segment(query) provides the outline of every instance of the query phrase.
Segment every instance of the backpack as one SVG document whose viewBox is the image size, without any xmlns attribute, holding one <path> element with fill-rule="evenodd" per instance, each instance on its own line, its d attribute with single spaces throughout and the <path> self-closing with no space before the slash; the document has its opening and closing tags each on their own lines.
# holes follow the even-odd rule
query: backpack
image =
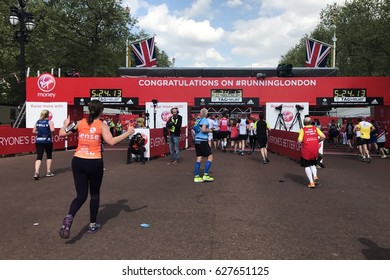
<svg viewBox="0 0 390 280">
<path fill-rule="evenodd" d="M 195 122 L 193 129 L 193 130 L 197 135 L 201 130 L 200 122 L 201 122 L 203 118 L 198 118 Z"/>
</svg>

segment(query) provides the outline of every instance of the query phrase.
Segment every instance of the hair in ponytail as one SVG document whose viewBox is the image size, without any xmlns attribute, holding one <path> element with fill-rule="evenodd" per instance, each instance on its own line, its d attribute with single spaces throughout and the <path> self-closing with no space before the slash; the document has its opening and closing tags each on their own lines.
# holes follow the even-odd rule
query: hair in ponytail
<svg viewBox="0 0 390 280">
<path fill-rule="evenodd" d="M 40 116 L 39 120 L 43 120 L 49 117 L 50 112 L 49 111 L 45 109 L 46 110 L 42 110 Z"/>
<path fill-rule="evenodd" d="M 92 124 L 94 120 L 98 118 L 103 110 L 103 104 L 101 101 L 97 100 L 93 100 L 88 103 L 88 108 L 90 113 L 87 121 L 90 126 Z"/>
</svg>

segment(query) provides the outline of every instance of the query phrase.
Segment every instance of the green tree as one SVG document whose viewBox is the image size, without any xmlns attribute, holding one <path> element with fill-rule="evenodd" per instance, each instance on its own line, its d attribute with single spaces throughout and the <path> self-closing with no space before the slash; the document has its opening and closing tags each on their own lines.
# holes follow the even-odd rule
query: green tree
<svg viewBox="0 0 390 280">
<path fill-rule="evenodd" d="M 321 13 L 321 22 L 309 36 L 315 39 L 328 43 L 332 42 L 332 38 L 335 30 L 337 37 L 336 60 L 336 65 L 339 69 L 339 74 L 343 76 L 389 76 L 390 66 L 390 46 L 387 41 L 390 36 L 390 1 L 386 0 L 352 0 L 341 6 L 335 5 L 328 5 Z M 304 66 L 305 62 L 305 42 L 303 37 L 298 44 L 281 57 L 280 63 L 291 63 L 295 66 Z M 330 65 L 330 59 L 327 64 Z"/>
<path fill-rule="evenodd" d="M 117 69 L 125 65 L 126 57 L 126 39 L 133 40 L 146 37 L 145 32 L 136 33 L 132 31 L 137 23 L 137 19 L 132 17 L 129 9 L 124 9 L 121 5 L 121 0 L 28 0 L 26 10 L 34 15 L 36 26 L 31 35 L 30 40 L 26 47 L 26 66 L 30 68 L 30 76 L 36 75 L 37 71 L 44 72 L 60 68 L 63 76 L 65 71 L 75 69 L 83 76 L 99 76 L 104 77 L 117 76 Z M 0 0 L 0 40 L 2 44 L 0 50 L 0 80 L 4 79 L 11 87 L 1 87 L 0 103 L 11 103 L 17 101 L 18 89 L 17 78 L 19 74 L 19 67 L 17 63 L 20 50 L 19 44 L 15 42 L 12 35 L 14 31 L 9 22 L 10 6 L 18 6 L 18 0 Z M 164 51 L 156 48 L 159 67 L 166 67 L 170 66 L 168 57 Z"/>
</svg>

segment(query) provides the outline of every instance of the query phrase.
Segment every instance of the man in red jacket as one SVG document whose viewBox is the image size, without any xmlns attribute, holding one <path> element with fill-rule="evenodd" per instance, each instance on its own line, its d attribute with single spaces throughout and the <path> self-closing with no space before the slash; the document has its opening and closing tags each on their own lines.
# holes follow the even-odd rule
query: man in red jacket
<svg viewBox="0 0 390 280">
<path fill-rule="evenodd" d="M 302 143 L 301 150 L 301 161 L 300 159 L 301 166 L 305 168 L 305 172 L 309 180 L 308 188 L 314 188 L 319 182 L 317 175 L 317 170 L 316 166 L 317 162 L 319 147 L 319 143 L 325 139 L 325 136 L 322 131 L 313 125 L 310 117 L 304 117 L 304 127 L 300 129 L 298 140 L 298 142 Z"/>
</svg>

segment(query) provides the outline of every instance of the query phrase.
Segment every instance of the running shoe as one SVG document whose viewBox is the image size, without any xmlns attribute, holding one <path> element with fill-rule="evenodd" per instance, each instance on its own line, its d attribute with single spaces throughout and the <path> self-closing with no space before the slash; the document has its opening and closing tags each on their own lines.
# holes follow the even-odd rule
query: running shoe
<svg viewBox="0 0 390 280">
<path fill-rule="evenodd" d="M 40 180 L 40 177 L 38 173 L 35 173 L 33 178 L 35 179 L 33 180 Z"/>
<path fill-rule="evenodd" d="M 204 179 L 198 175 L 194 177 L 194 182 L 197 183 L 204 182 Z"/>
<path fill-rule="evenodd" d="M 264 164 L 267 164 L 267 161 L 265 160 L 264 159 L 262 163 Z"/>
<path fill-rule="evenodd" d="M 92 234 L 97 232 L 98 231 L 102 228 L 102 225 L 98 223 L 94 222 L 96 223 L 91 223 L 89 224 L 88 233 Z"/>
<path fill-rule="evenodd" d="M 314 182 L 310 182 L 308 185 L 309 188 L 315 188 L 316 186 Z"/>
<path fill-rule="evenodd" d="M 70 235 L 70 230 L 73 220 L 73 216 L 69 214 L 67 215 L 66 215 L 63 221 L 63 223 L 60 229 L 59 233 L 60 237 L 64 239 L 68 239 Z"/>
<path fill-rule="evenodd" d="M 270 162 L 270 161 L 267 157 L 266 160 L 267 163 Z"/>
<path fill-rule="evenodd" d="M 319 183 L 319 178 L 318 177 L 314 177 L 314 181 L 315 185 L 318 185 Z"/>
<path fill-rule="evenodd" d="M 55 173 L 52 172 L 48 172 L 46 175 L 46 177 L 51 177 L 55 176 Z"/>
<path fill-rule="evenodd" d="M 203 179 L 202 177 L 203 181 L 211 182 L 214 181 L 214 178 L 210 177 L 208 174 L 204 174 Z"/>
<path fill-rule="evenodd" d="M 385 155 L 381 156 L 382 159 L 387 158 L 387 157 L 388 156 Z"/>
<path fill-rule="evenodd" d="M 368 157 L 367 159 L 367 163 L 370 163 L 371 161 L 371 157 Z"/>
</svg>

